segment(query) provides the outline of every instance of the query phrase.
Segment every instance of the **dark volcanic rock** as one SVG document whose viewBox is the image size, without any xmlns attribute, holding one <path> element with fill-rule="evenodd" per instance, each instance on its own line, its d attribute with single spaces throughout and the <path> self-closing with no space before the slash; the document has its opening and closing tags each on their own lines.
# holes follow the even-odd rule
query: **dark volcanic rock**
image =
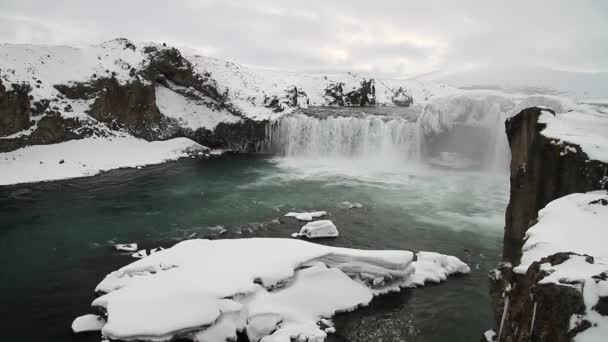
<svg viewBox="0 0 608 342">
<path fill-rule="evenodd" d="M 392 100 L 393 104 L 398 105 L 396 106 L 408 107 L 412 105 L 413 103 L 413 98 L 406 89 L 400 87 L 394 94 L 391 100 Z"/>
<path fill-rule="evenodd" d="M 508 264 L 501 265 L 495 273 L 491 274 L 491 296 L 495 314 L 496 326 L 500 329 L 504 307 L 508 298 L 509 304 L 500 335 L 500 341 L 509 342 L 539 341 L 544 342 L 566 342 L 579 332 L 584 330 L 584 323 L 570 331 L 570 320 L 573 315 L 581 315 L 585 313 L 585 307 L 580 282 L 573 282 L 566 285 L 549 283 L 539 285 L 539 281 L 549 275 L 548 271 L 541 270 L 541 265 L 546 263 L 558 265 L 572 256 L 579 255 L 574 253 L 557 253 L 532 264 L 525 275 L 514 273 Z"/>
<path fill-rule="evenodd" d="M 344 83 L 331 83 L 326 88 L 324 97 L 326 100 L 328 105 L 333 106 L 375 106 L 377 103 L 375 93 L 375 83 L 374 79 L 365 80 L 364 78 L 361 82 L 359 87 L 345 93 L 344 87 Z"/>
<path fill-rule="evenodd" d="M 576 254 L 567 252 L 550 255 L 531 265 L 525 275 L 514 273 L 512 267 L 520 262 L 525 234 L 528 229 L 537 222 L 538 211 L 554 200 L 570 194 L 608 188 L 607 174 L 608 164 L 590 159 L 578 145 L 558 141 L 544 136 L 540 133 L 546 126 L 537 121 L 544 109 L 535 107 L 525 109 L 505 123 L 512 156 L 510 170 L 511 193 L 506 213 L 503 253 L 503 263 L 490 274 L 490 293 L 497 327 L 501 326 L 503 311 L 507 302 L 508 306 L 499 340 L 507 342 L 541 341 L 552 342 L 571 341 L 576 334 L 590 327 L 589 322 L 582 320 L 570 331 L 570 325 L 572 316 L 585 314 L 581 282 L 573 281 L 555 283 L 539 284 L 540 280 L 547 276 L 553 267 L 557 267 Z M 594 264 L 593 256 L 584 255 L 586 263 Z M 603 310 L 603 302 L 599 300 L 596 311 Z M 589 205 L 603 205 L 601 200 Z M 550 267 L 540 270 L 543 263 Z M 601 274 L 596 276 L 600 282 Z"/>
<path fill-rule="evenodd" d="M 521 249 L 527 229 L 536 223 L 538 211 L 554 200 L 569 194 L 608 188 L 605 178 L 608 168 L 608 164 L 590 159 L 581 149 L 578 145 L 556 141 L 539 134 L 546 126 L 537 122 L 542 110 L 536 107 L 532 107 L 524 110 L 512 118 L 506 121 L 505 125 L 511 151 L 510 182 L 511 182 L 510 199 L 507 209 L 503 251 L 503 260 L 517 264 L 521 256 Z M 576 153 L 569 152 L 576 149 Z"/>
<path fill-rule="evenodd" d="M 28 95 L 32 88 L 27 83 L 19 84 L 12 84 L 10 90 L 2 84 L 0 79 L 0 136 L 7 136 L 28 128 L 31 126 L 30 121 L 30 100 Z"/>
<path fill-rule="evenodd" d="M 83 122 L 76 118 L 65 118 L 57 113 L 53 113 L 45 116 L 39 120 L 36 127 L 32 133 L 28 135 L 24 135 L 14 139 L 0 139 L 0 152 L 6 152 L 14 150 L 27 145 L 38 145 L 51 144 L 93 136 L 94 135 L 101 136 L 105 133 L 100 131 L 98 127 L 93 126 L 88 122 Z"/>
<path fill-rule="evenodd" d="M 266 134 L 266 126 L 269 121 L 257 121 L 249 119 L 244 119 L 240 122 L 236 123 L 221 123 L 212 131 L 201 129 L 194 132 L 192 139 L 207 147 L 214 148 L 222 148 L 231 150 L 237 152 L 258 152 L 261 143 L 264 139 Z"/>
</svg>

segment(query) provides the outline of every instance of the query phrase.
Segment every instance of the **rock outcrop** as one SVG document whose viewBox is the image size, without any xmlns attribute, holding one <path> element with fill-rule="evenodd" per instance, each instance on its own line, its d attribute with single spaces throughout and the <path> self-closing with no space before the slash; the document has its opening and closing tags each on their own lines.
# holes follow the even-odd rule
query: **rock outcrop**
<svg viewBox="0 0 608 342">
<path fill-rule="evenodd" d="M 30 101 L 28 95 L 31 89 L 30 85 L 26 83 L 20 84 L 11 84 L 9 89 L 0 81 L 0 136 L 7 136 L 28 128 L 31 126 L 30 119 Z"/>
<path fill-rule="evenodd" d="M 518 263 L 521 256 L 521 249 L 527 229 L 535 223 L 538 211 L 557 198 L 573 193 L 604 189 L 608 186 L 606 180 L 608 164 L 590 159 L 584 151 L 577 145 L 545 137 L 540 133 L 546 126 L 537 120 L 542 111 L 549 110 L 535 107 L 525 109 L 515 116 L 506 121 L 505 125 L 511 151 L 510 180 L 511 185 L 509 202 L 506 213 L 503 258 L 505 262 Z"/>
<path fill-rule="evenodd" d="M 394 104 L 398 106 L 407 107 L 412 106 L 413 102 L 413 98 L 409 93 L 407 90 L 402 87 L 399 87 L 395 92 L 392 98 L 393 105 Z"/>
<path fill-rule="evenodd" d="M 376 100 L 375 79 L 363 79 L 359 86 L 351 89 L 345 89 L 345 84 L 341 82 L 335 83 L 331 83 L 326 87 L 324 96 L 329 106 L 357 106 L 361 107 L 366 106 L 376 106 Z"/>
<path fill-rule="evenodd" d="M 497 330 L 497 340 L 508 342 L 541 341 L 552 342 L 572 341 L 572 337 L 592 326 L 589 322 L 581 318 L 585 312 L 584 293 L 584 280 L 554 282 L 542 281 L 562 264 L 572 258 L 580 258 L 590 265 L 594 264 L 594 257 L 563 251 L 546 257 L 531 264 L 525 273 L 518 273 L 513 269 L 520 263 L 526 231 L 537 222 L 538 212 L 550 202 L 567 195 L 595 190 L 608 189 L 608 164 L 590 159 L 580 146 L 546 137 L 541 133 L 546 124 L 539 123 L 539 117 L 543 111 L 551 111 L 545 108 L 532 107 L 525 109 L 507 121 L 505 125 L 512 156 L 510 170 L 511 192 L 506 217 L 503 253 L 503 261 L 498 268 L 490 273 L 490 291 Z"/>
</svg>

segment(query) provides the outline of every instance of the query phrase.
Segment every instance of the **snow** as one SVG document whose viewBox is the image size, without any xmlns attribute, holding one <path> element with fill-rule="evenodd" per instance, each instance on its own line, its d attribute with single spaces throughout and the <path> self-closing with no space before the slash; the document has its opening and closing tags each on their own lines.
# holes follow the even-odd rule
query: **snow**
<svg viewBox="0 0 608 342">
<path fill-rule="evenodd" d="M 539 123 L 544 123 L 548 126 L 540 133 L 547 137 L 579 145 L 582 149 L 591 159 L 606 162 L 608 162 L 608 114 L 591 110 L 570 111 L 565 113 L 557 113 L 555 116 L 545 110 L 539 119 Z"/>
<path fill-rule="evenodd" d="M 422 251 L 416 254 L 417 258 L 413 263 L 415 270 L 412 280 L 413 283 L 421 286 L 428 282 L 439 283 L 446 280 L 448 276 L 455 274 L 466 274 L 470 273 L 470 267 L 455 257 L 441 254 L 434 252 L 428 252 Z"/>
<path fill-rule="evenodd" d="M 131 256 L 134 258 L 139 259 L 144 258 L 148 256 L 147 252 L 144 248 L 144 250 L 140 250 L 135 253 L 134 252 Z"/>
<path fill-rule="evenodd" d="M 117 244 L 114 246 L 116 250 L 121 251 L 133 252 L 137 251 L 138 246 L 137 243 L 129 243 L 127 244 Z"/>
<path fill-rule="evenodd" d="M 104 318 L 93 314 L 89 314 L 77 317 L 73 322 L 71 327 L 73 332 L 76 333 L 91 331 L 98 331 L 102 329 L 106 322 Z"/>
<path fill-rule="evenodd" d="M 519 273 L 525 273 L 529 267 L 534 261 L 538 261 L 544 257 L 560 252 L 571 252 L 590 255 L 594 257 L 597 263 L 608 264 L 608 250 L 605 245 L 608 240 L 608 206 L 588 203 L 608 197 L 606 192 L 592 192 L 590 193 L 580 193 L 568 195 L 551 202 L 538 213 L 538 223 L 528 229 L 520 265 L 516 266 L 514 270 Z"/>
<path fill-rule="evenodd" d="M 419 285 L 421 281 L 435 281 L 429 277 L 423 280 L 430 272 L 431 265 L 425 265 L 425 276 L 415 276 L 412 264 L 414 254 L 408 251 L 368 251 L 326 246 L 293 239 L 254 238 L 225 240 L 187 240 L 143 258 L 107 275 L 96 288 L 96 292 L 105 293 L 93 301 L 92 305 L 107 311 L 107 322 L 100 333 L 107 338 L 125 340 L 165 340 L 193 335 L 199 341 L 224 341 L 235 336 L 236 331 L 245 330 L 251 340 L 264 342 L 297 340 L 323 341 L 333 324 L 329 320 L 336 312 L 349 311 L 369 303 L 375 295 L 405 287 Z M 467 271 L 450 258 L 436 254 L 420 254 L 419 260 L 435 260 L 436 273 Z"/>
<path fill-rule="evenodd" d="M 496 334 L 494 330 L 488 330 L 484 332 L 484 336 L 486 340 L 486 342 L 491 342 L 496 341 Z"/>
<path fill-rule="evenodd" d="M 326 215 L 328 213 L 325 211 L 317 211 L 313 212 L 290 212 L 284 215 L 284 216 L 289 217 L 294 217 L 298 220 L 305 221 L 311 221 L 315 218 L 318 218 Z"/>
<path fill-rule="evenodd" d="M 186 98 L 187 97 L 161 85 L 155 86 L 156 99 L 156 103 L 162 114 L 176 119 L 185 127 L 195 130 L 202 128 L 209 130 L 214 130 L 219 123 L 236 123 L 241 121 L 241 118 L 232 114 L 225 109 L 213 109 L 208 107 L 204 101 L 198 101 Z"/>
<path fill-rule="evenodd" d="M 337 237 L 339 233 L 336 227 L 331 220 L 320 220 L 318 221 L 310 222 L 301 228 L 300 232 L 292 234 L 292 237 L 318 238 Z"/>
<path fill-rule="evenodd" d="M 592 323 L 592 327 L 576 335 L 573 341 L 584 342 L 603 341 L 608 333 L 608 318 L 599 314 L 594 308 L 598 301 L 600 296 L 604 297 L 608 296 L 608 281 L 593 277 L 608 271 L 608 250 L 605 245 L 608 240 L 608 205 L 601 204 L 604 200 L 608 204 L 608 192 L 602 191 L 579 193 L 568 195 L 553 201 L 540 211 L 538 217 L 538 223 L 531 227 L 527 232 L 520 265 L 513 269 L 518 273 L 525 273 L 532 263 L 559 252 L 572 252 L 581 255 L 572 255 L 560 264 L 553 265 L 546 263 L 540 264 L 540 269 L 546 272 L 547 276 L 540 280 L 539 284 L 553 283 L 563 286 L 573 286 L 582 293 L 586 310 L 583 315 L 574 315 L 570 321 L 575 322 L 586 320 Z M 593 257 L 593 263 L 589 262 L 587 255 Z"/>
<path fill-rule="evenodd" d="M 4 185 L 91 176 L 111 169 L 141 166 L 162 163 L 170 160 L 174 160 L 194 154 L 204 154 L 207 148 L 186 138 L 176 138 L 171 140 L 150 142 L 128 136 L 104 138 L 93 137 L 77 140 L 73 140 L 56 144 L 28 146 L 11 152 L 0 153 L 0 185 Z"/>
</svg>

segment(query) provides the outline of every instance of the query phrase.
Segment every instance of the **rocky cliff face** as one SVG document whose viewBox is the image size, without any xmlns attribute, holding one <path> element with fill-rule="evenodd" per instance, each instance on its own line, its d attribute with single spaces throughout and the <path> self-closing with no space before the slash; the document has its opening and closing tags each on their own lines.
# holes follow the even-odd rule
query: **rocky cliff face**
<svg viewBox="0 0 608 342">
<path fill-rule="evenodd" d="M 511 151 L 510 178 L 511 185 L 510 198 L 506 213 L 503 253 L 503 260 L 514 264 L 518 263 L 521 256 L 521 249 L 527 229 L 535 223 L 538 211 L 554 200 L 572 193 L 592 191 L 606 188 L 606 172 L 608 165 L 599 161 L 591 160 L 578 145 L 558 141 L 544 136 L 540 133 L 546 126 L 537 120 L 544 109 L 533 107 L 524 110 L 517 115 L 506 121 L 505 125 Z"/>
<path fill-rule="evenodd" d="M 12 84 L 9 89 L 0 81 L 0 136 L 7 136 L 28 128 L 31 125 L 29 116 L 30 108 L 30 101 L 28 96 L 31 89 L 29 84 Z"/>
<path fill-rule="evenodd" d="M 520 263 L 526 231 L 537 222 L 538 212 L 550 202 L 569 194 L 608 188 L 608 164 L 592 159 L 577 145 L 545 137 L 540 133 L 546 126 L 539 122 L 539 117 L 546 109 L 534 107 L 525 109 L 505 123 L 512 156 L 510 170 L 511 193 L 506 215 L 503 257 L 503 263 L 490 274 L 490 289 L 498 336 L 493 339 L 508 342 L 539 341 L 556 342 L 571 341 L 573 337 L 592 326 L 589 321 L 578 319 L 573 321 L 573 317 L 581 317 L 585 312 L 584 290 L 585 282 L 579 279 L 554 282 L 541 281 L 554 272 L 563 264 L 573 258 L 582 258 L 581 266 L 594 264 L 594 257 L 565 251 L 550 255 L 531 264 L 525 273 L 514 272 L 514 267 Z M 606 275 L 600 272 L 594 278 L 598 282 L 606 279 Z"/>
<path fill-rule="evenodd" d="M 249 69 L 235 64 L 194 56 L 185 56 L 175 48 L 152 44 L 139 46 L 125 39 L 118 39 L 88 48 L 3 46 L 0 62 L 0 138 L 0 152 L 10 151 L 28 145 L 49 144 L 96 135 L 108 136 L 120 132 L 150 141 L 186 136 L 208 146 L 251 152 L 264 137 L 266 123 L 289 111 L 311 105 L 360 106 L 378 106 L 375 80 L 362 78 L 354 74 L 334 75 L 331 79 L 326 76 L 271 72 Z M 387 87 L 382 87 L 383 104 L 391 103 L 386 97 Z"/>
</svg>

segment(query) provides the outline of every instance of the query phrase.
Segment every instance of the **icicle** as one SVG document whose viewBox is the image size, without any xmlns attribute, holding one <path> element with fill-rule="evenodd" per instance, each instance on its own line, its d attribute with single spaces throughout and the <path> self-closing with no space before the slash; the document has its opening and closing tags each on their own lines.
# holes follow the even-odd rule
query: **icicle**
<svg viewBox="0 0 608 342">
<path fill-rule="evenodd" d="M 506 296 L 504 305 L 503 312 L 501 320 L 500 329 L 499 327 L 498 341 L 502 340 L 501 339 L 503 328 L 504 323 L 505 321 L 509 306 L 509 296 Z"/>
<path fill-rule="evenodd" d="M 535 319 L 537 308 L 537 302 L 534 302 L 534 304 L 532 318 L 530 329 L 530 333 L 529 331 L 530 336 L 532 336 L 533 329 L 534 327 Z"/>
</svg>

